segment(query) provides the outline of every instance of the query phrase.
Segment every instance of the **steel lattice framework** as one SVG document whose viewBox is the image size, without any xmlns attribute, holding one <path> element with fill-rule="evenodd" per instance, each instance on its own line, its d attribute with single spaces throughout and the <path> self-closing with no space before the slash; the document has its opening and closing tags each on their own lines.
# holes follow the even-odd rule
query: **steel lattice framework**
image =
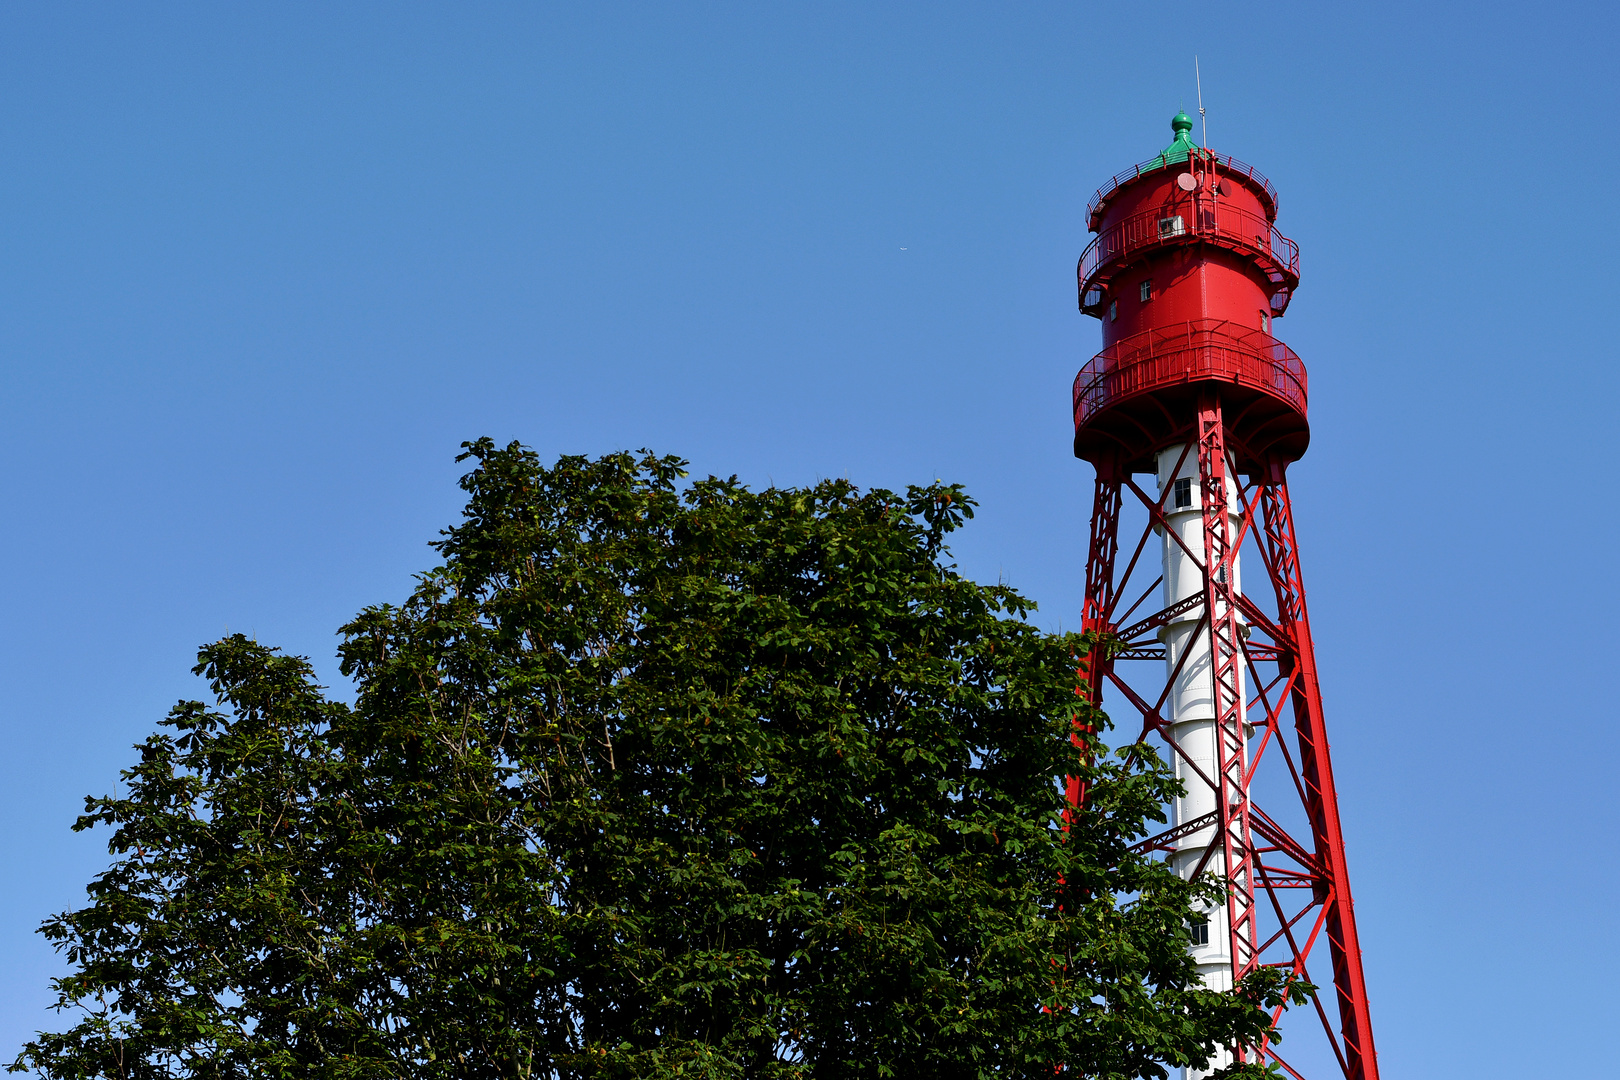
<svg viewBox="0 0 1620 1080">
<path fill-rule="evenodd" d="M 1210 395 L 1199 408 L 1197 452 L 1208 560 L 1188 549 L 1201 566 L 1203 592 L 1121 627 L 1161 582 L 1143 584 L 1144 554 L 1158 533 L 1175 538 L 1166 520 L 1164 495 L 1151 495 L 1128 475 L 1098 473 L 1086 574 L 1085 630 L 1114 643 L 1115 649 L 1095 648 L 1081 670 L 1083 691 L 1098 705 L 1113 691 L 1141 718 L 1137 740 L 1156 735 L 1199 781 L 1217 792 L 1215 814 L 1187 821 L 1139 843 L 1139 851 L 1170 850 L 1175 840 L 1217 825 L 1219 841 L 1206 849 L 1204 859 L 1219 858 L 1228 877 L 1228 920 L 1235 980 L 1262 964 L 1280 965 L 1320 986 L 1311 1002 L 1346 1079 L 1377 1080 L 1360 952 L 1288 488 L 1284 474 L 1249 482 L 1227 473 L 1226 435 L 1219 399 Z M 1157 680 L 1158 692 L 1143 692 L 1141 676 L 1127 680 L 1119 665 L 1144 660 L 1164 664 L 1165 650 L 1154 634 L 1172 620 L 1195 609 L 1201 613 L 1194 633 L 1209 635 L 1220 729 L 1218 773 L 1210 776 L 1179 746 L 1163 712 L 1180 667 Z M 1256 542 L 1275 607 L 1272 612 L 1230 585 L 1232 556 L 1247 538 Z M 1292 815 L 1268 812 L 1249 795 L 1260 768 L 1282 771 L 1297 802 Z M 1146 511 L 1147 524 L 1133 541 L 1123 570 L 1117 567 L 1122 504 L 1127 493 Z M 1326 937 L 1334 1002 L 1323 1004 L 1328 982 L 1309 962 Z M 1227 486 L 1233 485 L 1240 510 L 1235 536 L 1228 535 Z M 1269 1045 L 1258 1052 L 1298 1080 L 1306 1079 Z M 1311 834 L 1297 837 L 1280 821 L 1303 816 Z M 1117 606 L 1135 587 L 1142 598 L 1122 615 Z M 1081 804 L 1085 795 L 1075 783 L 1070 798 Z M 1239 629 L 1238 612 L 1246 620 L 1247 636 Z M 1237 687 L 1251 688 L 1243 701 Z"/>
</svg>

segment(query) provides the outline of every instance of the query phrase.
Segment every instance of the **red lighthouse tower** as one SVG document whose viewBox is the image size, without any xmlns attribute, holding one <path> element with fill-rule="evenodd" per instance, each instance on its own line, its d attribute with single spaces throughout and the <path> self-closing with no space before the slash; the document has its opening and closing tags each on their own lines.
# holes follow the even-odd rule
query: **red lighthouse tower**
<svg viewBox="0 0 1620 1080">
<path fill-rule="evenodd" d="M 1078 264 L 1080 309 L 1101 320 L 1104 346 L 1073 382 L 1074 454 L 1095 466 L 1096 480 L 1085 588 L 1084 627 L 1112 644 L 1094 650 L 1084 670 L 1086 693 L 1141 718 L 1140 739 L 1158 738 L 1188 792 L 1171 806 L 1171 828 L 1141 845 L 1160 852 L 1184 878 L 1211 873 L 1228 881 L 1227 900 L 1194 929 L 1192 951 L 1207 984 L 1225 989 L 1260 965 L 1282 965 L 1319 986 L 1313 1007 L 1337 1065 L 1350 1080 L 1376 1080 L 1378 1071 L 1287 480 L 1288 465 L 1302 456 L 1308 443 L 1306 372 L 1299 358 L 1272 335 L 1272 320 L 1285 313 L 1299 280 L 1297 245 L 1276 231 L 1277 192 L 1253 167 L 1190 142 L 1191 119 L 1180 113 L 1171 121 L 1175 139 L 1163 153 L 1110 179 L 1089 205 L 1089 228 L 1097 234 Z M 1305 1079 L 1273 1046 L 1237 1052 L 1277 1063 L 1297 1080 Z M 1142 520 L 1141 535 L 1121 537 L 1122 521 Z"/>
</svg>

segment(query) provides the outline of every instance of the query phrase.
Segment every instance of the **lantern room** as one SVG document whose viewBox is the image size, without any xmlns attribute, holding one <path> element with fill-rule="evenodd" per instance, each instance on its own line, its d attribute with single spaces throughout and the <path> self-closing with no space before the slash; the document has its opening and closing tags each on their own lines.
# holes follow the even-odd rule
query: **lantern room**
<svg viewBox="0 0 1620 1080">
<path fill-rule="evenodd" d="M 1192 121 L 1182 112 L 1172 120 L 1173 141 L 1162 153 L 1114 177 L 1097 192 L 1088 208 L 1088 226 L 1097 235 L 1082 255 L 1077 271 L 1080 309 L 1101 321 L 1103 350 L 1081 371 L 1074 388 L 1077 457 L 1145 469 L 1152 452 L 1177 438 L 1175 418 L 1186 414 L 1185 403 L 1200 385 L 1220 384 L 1223 398 L 1246 420 L 1236 431 L 1249 467 L 1298 459 L 1308 442 L 1305 369 L 1297 357 L 1273 336 L 1273 320 L 1284 314 L 1299 282 L 1298 246 L 1275 229 L 1277 194 L 1271 183 L 1251 166 L 1193 144 L 1190 137 Z"/>
</svg>

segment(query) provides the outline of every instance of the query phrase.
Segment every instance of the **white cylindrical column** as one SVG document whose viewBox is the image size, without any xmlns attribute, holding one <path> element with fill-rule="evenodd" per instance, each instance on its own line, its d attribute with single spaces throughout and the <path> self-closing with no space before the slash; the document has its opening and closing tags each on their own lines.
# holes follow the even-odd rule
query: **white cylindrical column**
<svg viewBox="0 0 1620 1080">
<path fill-rule="evenodd" d="M 1177 826 L 1216 811 L 1218 794 L 1210 782 L 1219 778 L 1217 716 L 1213 682 L 1210 623 L 1201 604 L 1175 618 L 1158 633 L 1166 648 L 1167 673 L 1174 672 L 1184 653 L 1190 653 L 1175 676 L 1166 703 L 1165 718 L 1186 757 L 1170 752 L 1170 762 L 1187 790 L 1171 806 L 1171 823 Z M 1175 445 L 1160 452 L 1157 458 L 1158 485 L 1171 532 L 1162 532 L 1164 607 L 1204 592 L 1205 584 L 1200 564 L 1204 555 L 1203 508 L 1197 449 Z M 1205 985 L 1224 991 L 1232 987 L 1232 958 L 1227 908 L 1220 904 L 1203 912 L 1207 921 L 1192 951 Z M 1211 825 L 1177 841 L 1169 862 L 1178 874 L 1189 879 L 1202 861 L 1208 874 L 1225 876 L 1225 861 L 1219 848 L 1203 861 L 1207 847 L 1218 842 L 1218 827 Z M 1237 539 L 1239 507 L 1235 482 L 1227 483 L 1228 537 Z M 1196 1080 L 1230 1063 L 1230 1052 L 1222 1052 L 1206 1070 L 1184 1069 L 1186 1080 Z M 1232 559 L 1233 590 L 1240 590 L 1239 562 L 1235 552 Z M 1227 476 L 1235 479 L 1235 462 L 1227 461 Z M 1239 668 L 1237 693 L 1242 702 L 1243 684 Z"/>
</svg>

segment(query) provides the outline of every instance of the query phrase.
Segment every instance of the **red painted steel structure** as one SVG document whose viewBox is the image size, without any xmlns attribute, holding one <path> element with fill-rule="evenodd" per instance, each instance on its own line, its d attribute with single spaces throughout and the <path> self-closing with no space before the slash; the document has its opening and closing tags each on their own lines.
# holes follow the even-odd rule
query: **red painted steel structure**
<svg viewBox="0 0 1620 1080">
<path fill-rule="evenodd" d="M 1285 966 L 1319 985 L 1312 1005 L 1347 1080 L 1377 1080 L 1378 1070 L 1287 480 L 1287 466 L 1304 454 L 1308 441 L 1306 372 L 1297 355 L 1271 336 L 1271 319 L 1284 313 L 1299 281 L 1298 246 L 1276 231 L 1277 192 L 1253 167 L 1189 144 L 1190 120 L 1177 116 L 1170 150 L 1109 180 L 1089 206 L 1089 226 L 1097 235 L 1078 263 L 1079 306 L 1102 321 L 1104 346 L 1074 382 L 1075 454 L 1096 467 L 1096 482 L 1085 586 L 1084 629 L 1113 638 L 1115 649 L 1086 658 L 1081 691 L 1100 705 L 1105 691 L 1119 694 L 1141 721 L 1140 739 L 1156 733 L 1185 764 L 1184 773 L 1215 789 L 1215 811 L 1142 842 L 1141 849 L 1171 851 L 1179 839 L 1216 827 L 1197 873 L 1219 853 L 1229 881 L 1227 925 L 1234 981 L 1262 964 Z M 1165 712 L 1180 664 L 1164 680 L 1124 667 L 1129 660 L 1165 660 L 1159 630 L 1197 610 L 1197 635 L 1207 635 L 1218 751 L 1212 776 L 1179 747 Z M 1203 522 L 1203 552 L 1194 552 L 1169 525 L 1163 494 L 1149 494 L 1132 474 L 1156 471 L 1155 455 L 1176 445 L 1188 466 L 1195 456 Z M 1203 589 L 1150 616 L 1125 623 L 1160 583 L 1141 585 L 1144 552 L 1157 532 L 1181 546 L 1203 574 Z M 1233 560 L 1246 541 L 1258 553 L 1268 587 L 1258 597 L 1237 589 Z M 1126 549 L 1120 546 L 1121 511 L 1131 500 L 1146 510 L 1146 527 Z M 1296 1080 L 1305 1079 L 1272 1045 L 1238 1050 L 1238 1056 L 1276 1062 Z M 1263 808 L 1251 793 L 1258 777 L 1278 781 L 1262 790 L 1292 805 Z M 1328 954 L 1330 972 L 1309 964 L 1322 950 Z M 1085 793 L 1072 783 L 1068 795 L 1079 806 Z M 1120 603 L 1138 591 L 1142 597 L 1121 613 Z"/>
</svg>

